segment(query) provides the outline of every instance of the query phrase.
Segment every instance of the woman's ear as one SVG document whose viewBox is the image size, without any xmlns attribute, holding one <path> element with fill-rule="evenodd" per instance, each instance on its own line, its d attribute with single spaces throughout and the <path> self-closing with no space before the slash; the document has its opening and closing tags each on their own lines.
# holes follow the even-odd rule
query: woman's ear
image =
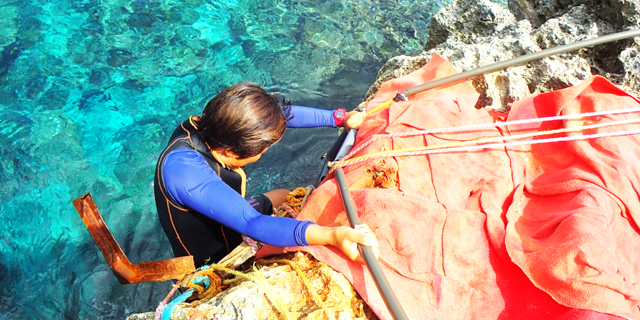
<svg viewBox="0 0 640 320">
<path fill-rule="evenodd" d="M 240 159 L 240 158 L 237 154 L 230 150 L 232 149 L 227 147 L 223 147 L 218 150 L 216 150 L 218 153 L 224 157 L 234 159 Z"/>
</svg>

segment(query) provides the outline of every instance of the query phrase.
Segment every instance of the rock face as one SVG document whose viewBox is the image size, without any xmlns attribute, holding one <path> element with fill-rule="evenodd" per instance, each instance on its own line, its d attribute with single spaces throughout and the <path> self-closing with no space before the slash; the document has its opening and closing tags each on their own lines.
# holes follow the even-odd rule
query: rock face
<svg viewBox="0 0 640 320">
<path fill-rule="evenodd" d="M 611 1 L 593 0 L 508 0 L 509 9 L 518 20 L 526 19 L 530 21 L 534 26 L 538 27 L 548 20 L 562 16 L 570 12 L 574 7 L 585 6 L 591 9 L 592 14 L 601 20 L 606 21 L 614 27 L 619 30 L 626 27 L 635 26 L 640 16 L 640 2 L 633 0 L 615 0 Z"/>
<path fill-rule="evenodd" d="M 366 99 L 372 97 L 381 83 L 391 78 L 397 77 L 421 67 L 436 52 L 448 60 L 461 72 L 549 48 L 587 39 L 637 28 L 640 20 L 640 0 L 589 1 L 585 0 L 510 0 L 507 8 L 487 0 L 454 0 L 452 4 L 436 14 L 429 24 L 430 36 L 423 53 L 416 57 L 397 57 L 390 59 L 380 72 L 377 80 L 367 94 Z M 636 94 L 640 93 L 638 46 L 631 38 L 546 58 L 474 78 L 469 80 L 481 95 L 477 107 L 486 107 L 500 111 L 507 111 L 513 102 L 534 94 L 555 90 L 574 85 L 595 74 L 604 76 L 623 88 Z"/>
</svg>

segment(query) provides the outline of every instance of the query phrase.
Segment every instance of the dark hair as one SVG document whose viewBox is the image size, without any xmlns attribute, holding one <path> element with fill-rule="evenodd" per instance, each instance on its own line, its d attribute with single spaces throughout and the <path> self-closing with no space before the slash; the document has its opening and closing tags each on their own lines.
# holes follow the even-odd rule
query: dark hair
<svg viewBox="0 0 640 320">
<path fill-rule="evenodd" d="M 286 128 L 286 122 L 290 116 L 290 103 L 283 99 L 281 104 L 277 96 L 268 93 L 256 83 L 248 82 L 241 82 L 225 89 L 208 102 L 202 114 L 199 124 L 198 129 L 204 140 L 208 143 L 210 148 L 227 147 L 242 159 L 248 158 L 257 155 L 276 142 L 283 136 Z"/>
</svg>

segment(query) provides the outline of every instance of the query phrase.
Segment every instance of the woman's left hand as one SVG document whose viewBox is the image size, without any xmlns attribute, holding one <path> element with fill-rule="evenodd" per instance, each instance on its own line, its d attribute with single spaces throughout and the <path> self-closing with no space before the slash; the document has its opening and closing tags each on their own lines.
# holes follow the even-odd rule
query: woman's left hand
<svg viewBox="0 0 640 320">
<path fill-rule="evenodd" d="M 363 123 L 365 118 L 365 114 L 363 112 L 359 111 L 350 111 L 345 114 L 345 117 L 343 121 L 343 127 L 348 130 L 353 129 L 359 129 L 362 124 Z"/>
<path fill-rule="evenodd" d="M 371 248 L 376 259 L 379 257 L 379 244 L 375 235 L 366 224 L 360 224 L 352 228 L 343 226 L 334 228 L 334 241 L 333 245 L 338 248 L 351 260 L 361 263 L 365 263 L 364 258 L 358 248 L 358 244 L 368 246 Z"/>
<path fill-rule="evenodd" d="M 379 244 L 375 235 L 366 224 L 357 225 L 353 228 L 347 226 L 327 227 L 312 224 L 307 227 L 305 236 L 308 244 L 315 245 L 331 245 L 336 247 L 342 251 L 348 258 L 357 262 L 366 263 L 358 248 L 358 244 L 370 246 L 376 259 L 379 257 Z"/>
</svg>

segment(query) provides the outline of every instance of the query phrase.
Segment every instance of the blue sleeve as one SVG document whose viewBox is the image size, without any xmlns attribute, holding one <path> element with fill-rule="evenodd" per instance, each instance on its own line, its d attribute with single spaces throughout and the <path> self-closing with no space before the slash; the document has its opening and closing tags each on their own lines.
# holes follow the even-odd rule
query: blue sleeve
<svg viewBox="0 0 640 320">
<path fill-rule="evenodd" d="M 296 128 L 323 127 L 337 127 L 333 115 L 335 110 L 328 110 L 306 107 L 302 106 L 292 105 L 291 111 L 293 116 L 291 120 L 287 121 L 287 127 Z"/>
<path fill-rule="evenodd" d="M 163 165 L 163 176 L 165 185 L 170 197 L 177 202 L 194 210 L 220 223 L 256 240 L 275 246 L 308 246 L 305 236 L 306 228 L 314 222 L 262 215 L 258 212 L 238 193 L 222 181 L 206 162 L 203 156 L 195 150 L 179 149 L 168 154 Z"/>
</svg>

